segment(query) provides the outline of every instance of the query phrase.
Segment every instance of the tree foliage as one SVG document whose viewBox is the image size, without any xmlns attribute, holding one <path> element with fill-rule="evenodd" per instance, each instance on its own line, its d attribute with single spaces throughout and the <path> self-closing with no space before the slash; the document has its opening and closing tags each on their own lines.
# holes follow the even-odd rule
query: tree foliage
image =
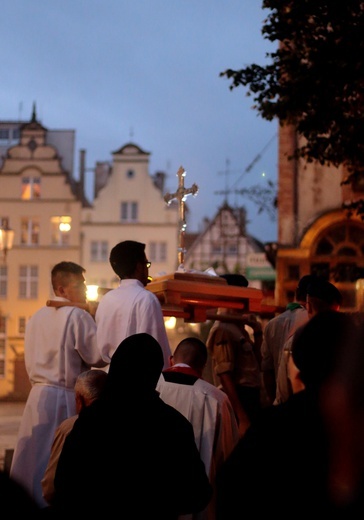
<svg viewBox="0 0 364 520">
<path fill-rule="evenodd" d="M 219 75 L 232 80 L 230 90 L 240 86 L 248 87 L 247 95 L 253 96 L 254 107 L 265 120 L 279 119 L 280 124 L 291 124 L 295 126 L 299 135 L 306 138 L 300 141 L 293 157 L 301 157 L 310 162 L 317 161 L 323 165 L 344 166 L 348 173 L 345 183 L 360 182 L 364 175 L 364 2 L 357 0 L 263 0 L 262 7 L 270 11 L 263 24 L 262 33 L 264 38 L 277 43 L 277 51 L 267 54 L 267 65 L 252 64 L 240 70 L 227 69 Z M 357 211 L 364 211 L 360 201 L 356 205 Z"/>
</svg>

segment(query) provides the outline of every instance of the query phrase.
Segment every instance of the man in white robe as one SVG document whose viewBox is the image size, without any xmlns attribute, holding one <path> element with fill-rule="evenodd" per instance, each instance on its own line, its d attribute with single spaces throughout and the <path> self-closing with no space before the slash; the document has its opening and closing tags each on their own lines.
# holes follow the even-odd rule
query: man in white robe
<svg viewBox="0 0 364 520">
<path fill-rule="evenodd" d="M 58 307 L 44 306 L 31 317 L 26 327 L 24 348 L 26 369 L 32 386 L 23 412 L 9 475 L 22 485 L 42 508 L 47 506 L 42 494 L 41 483 L 49 458 L 55 430 L 62 421 L 76 413 L 74 388 L 77 376 L 91 367 L 104 367 L 108 364 L 103 361 L 96 344 L 96 323 L 88 312 L 76 306 L 67 305 Z M 86 288 L 84 274 L 84 268 L 72 262 L 61 262 L 52 268 L 52 283 L 56 301 L 86 303 Z"/>
<path fill-rule="evenodd" d="M 192 424 L 197 446 L 211 484 L 214 489 L 216 471 L 226 459 L 238 441 L 239 437 L 238 424 L 231 404 L 226 394 L 218 388 L 201 378 L 203 369 L 207 361 L 207 350 L 205 344 L 195 336 L 184 339 L 179 343 L 170 359 L 171 367 L 163 371 L 157 385 L 157 389 L 163 401 L 175 408 L 185 416 Z M 208 505 L 202 512 L 182 517 L 197 520 L 215 520 L 215 503 L 214 496 Z"/>
<path fill-rule="evenodd" d="M 95 316 L 97 327 L 97 336 L 98 346 L 104 360 L 109 363 L 113 354 L 120 343 L 128 336 L 139 333 L 148 333 L 156 339 L 162 348 L 165 368 L 169 367 L 169 359 L 171 352 L 167 335 L 161 306 L 157 296 L 145 288 L 149 281 L 148 272 L 150 265 L 145 253 L 145 245 L 139 242 L 127 240 L 117 244 L 110 252 L 110 264 L 114 271 L 120 279 L 120 285 L 115 289 L 109 291 L 103 296 L 98 305 Z"/>
</svg>

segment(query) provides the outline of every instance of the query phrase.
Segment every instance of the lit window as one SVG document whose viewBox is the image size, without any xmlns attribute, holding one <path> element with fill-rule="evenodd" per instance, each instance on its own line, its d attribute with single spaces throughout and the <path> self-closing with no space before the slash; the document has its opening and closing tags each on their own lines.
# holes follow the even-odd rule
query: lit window
<svg viewBox="0 0 364 520">
<path fill-rule="evenodd" d="M 41 179 L 38 177 L 23 177 L 22 180 L 21 194 L 21 198 L 24 200 L 30 200 L 40 198 L 40 189 Z"/>
<path fill-rule="evenodd" d="M 39 239 L 40 229 L 39 219 L 33 218 L 23 217 L 21 220 L 21 235 L 20 240 L 21 244 L 26 245 L 34 245 L 39 243 Z"/>
<path fill-rule="evenodd" d="M 69 245 L 70 241 L 70 237 L 72 218 L 69 216 L 55 216 L 51 218 L 51 225 L 52 231 L 51 229 L 52 236 L 51 240 L 53 245 Z"/>
</svg>

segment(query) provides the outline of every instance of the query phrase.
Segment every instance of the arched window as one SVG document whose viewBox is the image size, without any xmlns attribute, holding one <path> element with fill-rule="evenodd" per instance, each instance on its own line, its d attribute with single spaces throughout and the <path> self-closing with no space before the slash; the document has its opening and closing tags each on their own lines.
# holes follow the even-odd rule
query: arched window
<svg viewBox="0 0 364 520">
<path fill-rule="evenodd" d="M 311 267 L 311 272 L 324 276 L 335 284 L 343 294 L 344 298 L 344 307 L 355 307 L 356 292 L 355 287 L 356 279 L 364 277 L 364 230 L 360 223 L 353 221 L 345 221 L 334 225 L 326 229 L 318 238 L 312 246 Z"/>
</svg>

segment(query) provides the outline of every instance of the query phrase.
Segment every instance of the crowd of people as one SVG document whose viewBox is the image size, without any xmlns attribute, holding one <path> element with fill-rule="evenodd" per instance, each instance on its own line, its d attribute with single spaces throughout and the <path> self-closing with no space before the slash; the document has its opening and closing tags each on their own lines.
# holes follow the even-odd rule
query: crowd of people
<svg viewBox="0 0 364 520">
<path fill-rule="evenodd" d="M 165 329 L 162 308 L 157 297 L 147 289 L 150 263 L 143 243 L 127 240 L 116 245 L 110 252 L 110 266 L 120 279 L 119 287 L 105 293 L 94 313 L 87 310 L 85 271 L 79 264 L 63 261 L 53 267 L 50 275 L 55 298 L 33 315 L 27 325 L 25 337 L 25 363 L 31 386 L 22 417 L 9 475 L 1 473 L 1 490 L 17 501 L 16 510 L 60 518 L 68 513 L 114 515 L 165 520 L 226 520 L 275 515 L 285 518 L 306 517 L 311 513 L 349 518 L 361 514 L 364 496 L 364 321 L 361 314 L 341 311 L 342 295 L 334 285 L 318 276 L 306 275 L 299 280 L 294 301 L 265 324 L 256 315 L 244 315 L 240 310 L 220 308 L 206 338 L 184 337 L 172 352 Z M 227 284 L 248 287 L 248 280 L 242 275 L 225 274 Z M 211 380 L 205 376 L 207 364 L 210 368 Z"/>
</svg>

